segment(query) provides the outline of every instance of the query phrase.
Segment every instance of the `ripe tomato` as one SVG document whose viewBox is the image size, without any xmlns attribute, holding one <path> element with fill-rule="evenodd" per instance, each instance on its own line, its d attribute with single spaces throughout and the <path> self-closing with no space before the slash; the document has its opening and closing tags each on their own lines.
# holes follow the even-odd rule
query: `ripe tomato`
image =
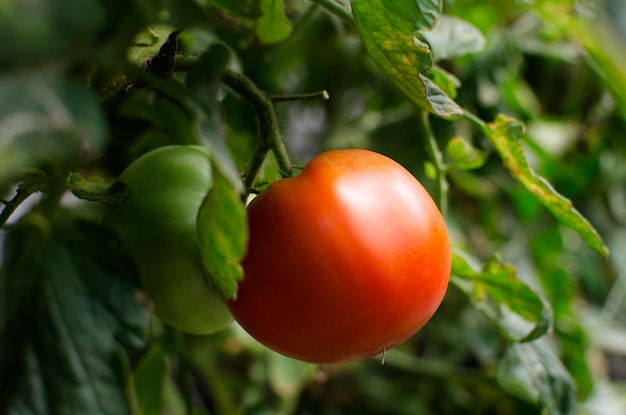
<svg viewBox="0 0 626 415">
<path fill-rule="evenodd" d="M 444 220 L 428 193 L 410 173 L 391 159 L 368 150 L 336 150 L 323 153 L 310 161 L 299 176 L 278 181 L 252 201 L 248 208 L 250 235 L 248 253 L 243 262 L 245 277 L 239 286 L 236 300 L 227 303 L 234 317 L 247 332 L 271 349 L 293 358 L 316 363 L 338 363 L 370 357 L 398 345 L 420 329 L 431 317 L 441 303 L 448 284 L 451 262 L 450 244 Z"/>
<path fill-rule="evenodd" d="M 120 180 L 128 186 L 128 194 L 121 204 L 109 208 L 105 213 L 104 221 L 110 224 L 118 231 L 138 266 L 145 289 L 155 307 L 155 314 L 166 322 L 184 331 L 196 334 L 208 334 L 220 330 L 233 320 L 226 306 L 203 279 L 196 227 L 198 212 L 212 184 L 212 169 L 211 162 L 204 148 L 193 146 L 165 146 L 152 151 L 142 156 L 129 165 L 121 175 Z"/>
</svg>

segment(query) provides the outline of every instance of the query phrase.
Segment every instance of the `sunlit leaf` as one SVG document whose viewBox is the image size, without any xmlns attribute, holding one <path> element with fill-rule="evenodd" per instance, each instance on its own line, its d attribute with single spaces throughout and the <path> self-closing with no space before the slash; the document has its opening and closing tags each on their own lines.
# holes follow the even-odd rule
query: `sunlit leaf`
<svg viewBox="0 0 626 415">
<path fill-rule="evenodd" d="M 488 156 L 486 152 L 477 149 L 465 140 L 461 138 L 457 137 L 450 140 L 446 147 L 446 152 L 448 155 L 454 162 L 454 167 L 467 170 L 479 168 L 484 164 Z"/>
<path fill-rule="evenodd" d="M 267 44 L 279 42 L 288 38 L 291 32 L 291 23 L 285 15 L 283 0 L 260 0 L 260 5 L 262 12 L 262 16 L 257 22 L 256 33 L 262 43 Z"/>
<path fill-rule="evenodd" d="M 508 263 L 503 263 L 495 256 L 479 269 L 473 266 L 465 255 L 459 252 L 453 253 L 452 268 L 453 281 L 465 292 L 476 306 L 499 327 L 503 335 L 511 341 L 524 342 L 530 341 L 544 335 L 551 328 L 552 320 L 552 312 L 550 307 L 532 290 L 522 281 L 516 277 L 514 267 Z"/>
<path fill-rule="evenodd" d="M 154 25 L 156 26 L 147 27 L 134 37 L 133 43 L 127 52 L 128 61 L 137 66 L 144 66 L 150 59 L 156 57 L 161 48 L 168 40 L 169 36 L 173 31 L 171 26 L 165 25 Z"/>
<path fill-rule="evenodd" d="M 89 415 L 118 415 L 131 414 L 131 405 L 125 386 L 125 348 L 137 349 L 145 344 L 149 320 L 147 313 L 137 301 L 135 295 L 139 286 L 137 270 L 117 239 L 109 230 L 98 225 L 82 222 L 52 223 L 39 214 L 30 214 L 11 230 L 5 242 L 5 259 L 0 274 L 4 289 L 2 301 L 5 305 L 0 323 L 0 409 L 7 414 L 79 413 Z"/>
<path fill-rule="evenodd" d="M 418 106 L 443 117 L 449 117 L 463 114 L 460 107 L 438 86 L 424 74 L 433 66 L 433 57 L 428 45 L 414 36 L 417 30 L 430 28 L 429 24 L 436 20 L 433 16 L 439 14 L 438 1 L 396 0 L 392 1 L 372 0 L 360 0 L 352 4 L 353 15 L 357 29 L 366 48 L 374 61 L 385 75 Z"/>
<path fill-rule="evenodd" d="M 551 415 L 576 415 L 576 389 L 573 380 L 555 353 L 542 343 L 536 341 L 528 343 L 510 345 L 498 369 L 498 381 L 500 385 L 510 392 L 534 403 L 540 408 L 542 414 Z"/>
<path fill-rule="evenodd" d="M 199 212 L 197 227 L 199 245 L 206 274 L 209 283 L 223 300 L 234 298 L 237 287 L 237 281 L 242 279 L 243 273 L 240 263 L 245 253 L 248 237 L 245 209 L 239 194 L 219 172 L 215 171 L 213 186 L 206 198 Z"/>
<path fill-rule="evenodd" d="M 557 192 L 548 181 L 536 173 L 528 164 L 520 138 L 525 130 L 523 126 L 519 121 L 500 114 L 489 126 L 490 131 L 489 137 L 503 160 L 505 166 L 512 175 L 516 179 L 541 201 L 544 206 L 551 212 L 560 223 L 576 231 L 583 239 L 590 248 L 605 256 L 610 252 L 599 234 L 591 224 L 573 205 L 571 201 Z"/>
</svg>

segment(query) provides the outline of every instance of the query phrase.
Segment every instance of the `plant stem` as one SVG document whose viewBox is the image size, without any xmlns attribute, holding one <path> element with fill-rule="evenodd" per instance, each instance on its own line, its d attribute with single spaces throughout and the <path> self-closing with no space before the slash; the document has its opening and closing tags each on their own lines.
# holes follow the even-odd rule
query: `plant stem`
<svg viewBox="0 0 626 415">
<path fill-rule="evenodd" d="M 49 192 L 51 188 L 51 182 L 46 174 L 41 171 L 33 171 L 26 176 L 21 184 L 17 188 L 15 196 L 10 200 L 1 200 L 0 203 L 4 204 L 4 208 L 0 214 L 0 229 L 4 226 L 10 217 L 21 203 L 25 201 L 29 196 L 40 191 Z"/>
<path fill-rule="evenodd" d="M 426 141 L 426 148 L 430 159 L 434 165 L 436 174 L 435 181 L 435 193 L 434 198 L 444 219 L 447 215 L 448 195 L 449 186 L 446 175 L 446 167 L 443 159 L 443 155 L 438 145 L 436 138 L 433 133 L 430 123 L 428 111 L 417 110 L 417 116 L 419 131 Z"/>
<path fill-rule="evenodd" d="M 312 1 L 328 11 L 339 18 L 352 28 L 354 28 L 354 21 L 351 12 L 345 7 L 335 0 L 312 0 Z"/>
<path fill-rule="evenodd" d="M 228 70 L 222 74 L 222 82 L 246 100 L 253 108 L 257 114 L 258 124 L 258 133 L 259 141 L 253 157 L 246 173 L 245 182 L 246 189 L 251 189 L 254 185 L 259 175 L 265 160 L 270 151 L 273 152 L 278 163 L 280 173 L 282 177 L 291 177 L 292 173 L 292 166 L 282 139 L 275 111 L 270 97 L 262 91 L 248 78 L 241 74 Z"/>
<path fill-rule="evenodd" d="M 469 121 L 481 130 L 481 132 L 487 136 L 491 136 L 491 131 L 488 124 L 478 117 L 469 111 L 463 110 L 463 117 Z"/>
<path fill-rule="evenodd" d="M 330 98 L 328 93 L 325 89 L 317 92 L 300 94 L 288 95 L 272 95 L 268 96 L 268 97 L 272 103 L 291 102 L 295 101 L 318 100 L 327 100 Z"/>
<path fill-rule="evenodd" d="M 11 200 L 7 201 L 1 201 L 5 206 L 0 215 L 0 229 L 4 226 L 9 218 L 19 205 L 23 202 L 32 194 L 18 189 L 15 196 Z"/>
</svg>

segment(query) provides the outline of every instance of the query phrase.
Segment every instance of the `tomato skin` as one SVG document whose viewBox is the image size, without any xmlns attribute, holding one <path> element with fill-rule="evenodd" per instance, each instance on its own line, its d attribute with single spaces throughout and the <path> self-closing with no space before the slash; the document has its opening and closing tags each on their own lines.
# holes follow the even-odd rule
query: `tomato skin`
<svg viewBox="0 0 626 415">
<path fill-rule="evenodd" d="M 398 345 L 416 332 L 431 318 L 443 299 L 449 280 L 451 258 L 449 240 L 444 220 L 428 193 L 410 173 L 391 159 L 368 150 L 334 150 L 316 156 L 297 177 L 278 181 L 252 201 L 248 208 L 250 238 L 247 256 L 242 263 L 245 276 L 239 286 L 236 300 L 227 303 L 234 317 L 247 332 L 271 349 L 293 358 L 315 363 L 340 363 L 370 357 Z"/>
<path fill-rule="evenodd" d="M 155 314 L 164 321 L 184 331 L 195 334 L 208 334 L 218 331 L 233 321 L 225 305 L 203 279 L 196 227 L 198 212 L 212 184 L 212 166 L 206 150 L 198 146 L 165 146 L 152 151 L 138 158 L 125 169 L 118 179 L 128 186 L 128 194 L 121 204 L 110 207 L 105 213 L 103 220 L 117 230 L 138 266 L 144 287 L 155 308 Z"/>
</svg>

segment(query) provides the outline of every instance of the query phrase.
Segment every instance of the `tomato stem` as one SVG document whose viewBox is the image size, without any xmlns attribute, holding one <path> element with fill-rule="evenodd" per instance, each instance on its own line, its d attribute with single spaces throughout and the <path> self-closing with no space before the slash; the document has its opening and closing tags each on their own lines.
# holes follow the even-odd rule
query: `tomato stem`
<svg viewBox="0 0 626 415">
<path fill-rule="evenodd" d="M 227 69 L 222 75 L 222 82 L 246 100 L 253 108 L 257 115 L 259 141 L 256 149 L 245 176 L 245 185 L 248 190 L 253 187 L 260 173 L 266 158 L 270 151 L 274 153 L 282 177 L 292 177 L 292 166 L 284 143 L 282 139 L 278 122 L 271 98 L 265 92 L 261 90 L 248 78 L 242 74 Z"/>
<path fill-rule="evenodd" d="M 443 154 L 440 149 L 436 138 L 432 130 L 429 118 L 430 114 L 426 111 L 418 110 L 417 115 L 418 124 L 421 135 L 426 139 L 426 147 L 429 157 L 435 168 L 435 192 L 434 199 L 443 217 L 447 216 L 447 204 L 449 186 L 446 175 L 447 171 L 447 167 L 444 161 Z"/>
</svg>

